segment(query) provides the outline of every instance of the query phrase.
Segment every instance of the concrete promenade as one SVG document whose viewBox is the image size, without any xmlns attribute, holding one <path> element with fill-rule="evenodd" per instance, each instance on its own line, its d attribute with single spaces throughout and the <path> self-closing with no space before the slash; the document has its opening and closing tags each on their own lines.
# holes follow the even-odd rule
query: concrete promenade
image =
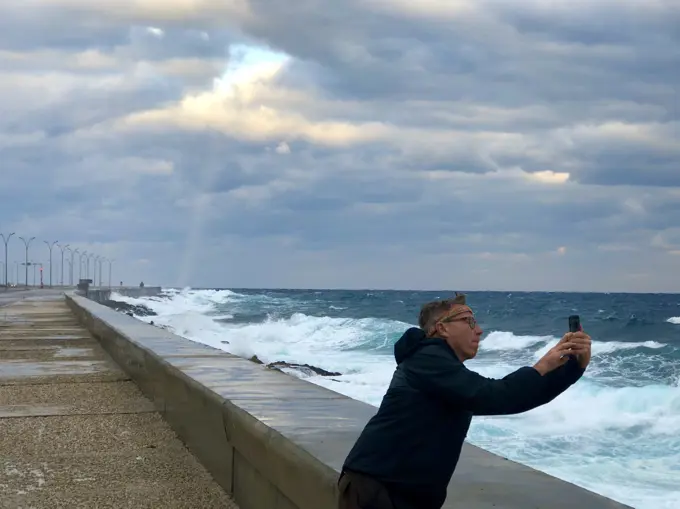
<svg viewBox="0 0 680 509">
<path fill-rule="evenodd" d="M 118 509 L 231 508 L 250 509 L 334 509 L 337 505 L 337 480 L 344 458 L 376 408 L 341 394 L 206 345 L 196 343 L 97 303 L 109 289 L 90 289 L 88 299 L 81 294 L 45 289 L 0 293 L 0 509 L 105 508 Z M 626 509 L 630 507 L 465 443 L 444 509 Z M 160 291 L 152 288 L 122 290 L 132 296 Z"/>
<path fill-rule="evenodd" d="M 65 299 L 80 323 L 96 336 L 105 350 L 126 372 L 186 445 L 228 494 L 232 494 L 241 509 L 334 509 L 337 505 L 337 479 L 344 459 L 368 420 L 376 413 L 374 407 L 330 390 L 217 349 L 182 338 L 162 328 L 156 327 L 94 302 L 95 292 L 90 292 L 90 299 L 77 295 L 67 295 Z M 623 509 L 629 507 L 466 443 L 455 475 L 449 486 L 449 497 L 443 509 Z"/>
<path fill-rule="evenodd" d="M 238 508 L 235 504 L 188 450 L 128 376 L 112 360 L 85 328 L 80 325 L 65 302 L 62 289 L 0 292 L 0 509 L 113 508 Z"/>
</svg>

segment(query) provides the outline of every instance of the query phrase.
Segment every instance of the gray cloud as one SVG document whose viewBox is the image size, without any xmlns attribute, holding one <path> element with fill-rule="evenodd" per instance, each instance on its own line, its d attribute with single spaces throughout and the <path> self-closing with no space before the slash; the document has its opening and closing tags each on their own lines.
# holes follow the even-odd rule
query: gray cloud
<svg viewBox="0 0 680 509">
<path fill-rule="evenodd" d="M 200 285 L 507 288 L 670 290 L 674 286 L 665 273 L 680 263 L 677 227 L 680 222 L 680 129 L 677 100 L 680 80 L 680 13 L 671 3 L 548 7 L 527 0 L 508 7 L 495 2 L 411 4 L 395 0 L 388 9 L 380 2 L 293 3 L 255 0 L 245 3 L 204 1 L 200 10 L 188 11 L 170 1 L 161 12 L 152 1 L 130 4 L 35 0 L 45 9 L 38 16 L 18 0 L 0 6 L 0 172 L 0 229 L 62 241 L 117 259 L 123 279 Z M 230 94 L 213 90 L 213 81 L 226 70 L 235 44 L 265 44 L 292 57 L 280 73 Z M 12 242 L 10 260 L 23 260 L 22 243 Z M 442 265 L 463 267 L 462 273 L 442 274 Z M 46 246 L 37 243 L 34 256 L 45 259 Z"/>
</svg>

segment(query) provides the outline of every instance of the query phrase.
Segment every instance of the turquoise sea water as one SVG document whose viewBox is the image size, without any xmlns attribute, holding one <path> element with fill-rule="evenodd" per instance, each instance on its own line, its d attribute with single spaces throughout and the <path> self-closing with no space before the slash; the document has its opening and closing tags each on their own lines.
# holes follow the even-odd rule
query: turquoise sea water
<svg viewBox="0 0 680 509">
<path fill-rule="evenodd" d="M 680 295 L 525 293 L 468 292 L 468 300 L 485 332 L 478 357 L 468 365 L 486 376 L 500 377 L 521 366 L 534 362 L 566 332 L 568 315 L 577 313 L 594 341 L 592 364 L 582 380 L 550 404 L 527 413 L 508 417 L 474 418 L 468 439 L 474 444 L 641 509 L 680 509 L 680 302 Z M 344 374 L 338 378 L 311 377 L 309 381 L 377 406 L 389 382 L 395 365 L 392 355 L 393 344 L 408 326 L 415 325 L 420 306 L 428 300 L 452 296 L 443 292 L 371 291 L 168 289 L 162 298 L 132 299 L 113 295 L 116 300 L 145 304 L 159 315 L 140 318 L 169 326 L 182 336 L 244 356 L 258 355 L 265 363 L 279 360 L 310 364 Z"/>
</svg>

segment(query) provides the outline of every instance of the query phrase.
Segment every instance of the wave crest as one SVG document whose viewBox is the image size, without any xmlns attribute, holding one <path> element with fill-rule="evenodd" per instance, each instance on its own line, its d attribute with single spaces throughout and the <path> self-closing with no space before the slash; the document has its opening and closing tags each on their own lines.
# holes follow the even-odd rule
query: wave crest
<svg viewBox="0 0 680 509">
<path fill-rule="evenodd" d="M 621 323 L 601 330 L 611 339 L 631 338 L 635 341 L 611 341 L 593 340 L 593 359 L 584 377 L 575 385 L 548 405 L 520 415 L 473 419 L 469 441 L 492 451 L 616 498 L 623 498 L 641 508 L 677 507 L 672 500 L 676 483 L 675 474 L 680 444 L 676 430 L 680 426 L 680 381 L 675 358 L 676 344 L 647 340 L 645 328 L 637 333 L 617 336 Z M 320 291 L 307 300 L 290 298 L 283 292 L 238 293 L 227 290 L 183 290 L 167 290 L 164 297 L 133 299 L 113 294 L 112 299 L 134 304 L 143 304 L 159 315 L 140 320 L 154 321 L 189 339 L 245 357 L 256 355 L 265 363 L 280 361 L 311 365 L 343 374 L 336 377 L 311 376 L 306 380 L 375 406 L 379 405 L 395 369 L 391 346 L 411 324 L 393 319 L 338 317 L 335 311 L 342 311 L 345 302 L 327 302 Z M 546 353 L 560 339 L 550 335 L 517 335 L 509 331 L 495 330 L 485 336 L 480 346 L 480 355 L 469 363 L 470 368 L 488 377 L 500 378 Z M 374 293 L 370 306 L 381 306 L 380 293 Z M 680 317 L 672 317 L 667 322 L 680 326 Z M 584 457 L 592 458 L 589 465 L 582 462 Z"/>
</svg>

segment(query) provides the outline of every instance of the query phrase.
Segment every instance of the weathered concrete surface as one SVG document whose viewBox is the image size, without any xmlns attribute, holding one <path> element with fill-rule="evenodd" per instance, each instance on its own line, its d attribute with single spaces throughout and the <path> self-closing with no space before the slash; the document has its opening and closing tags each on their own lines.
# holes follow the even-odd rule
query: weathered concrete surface
<svg viewBox="0 0 680 509">
<path fill-rule="evenodd" d="M 64 292 L 47 289 L 42 289 L 8 288 L 10 289 L 0 288 L 0 308 L 14 302 L 20 301 L 27 298 L 39 298 L 60 295 Z"/>
<path fill-rule="evenodd" d="M 115 292 L 125 296 L 134 298 L 159 296 L 162 292 L 162 287 L 92 287 L 88 289 L 86 296 L 84 293 L 82 295 L 97 302 L 102 302 L 110 299 L 111 293 Z"/>
<path fill-rule="evenodd" d="M 335 509 L 338 475 L 344 459 L 368 420 L 377 409 L 329 390 L 213 348 L 192 342 L 81 297 L 69 296 L 67 300 L 80 320 L 100 339 L 102 345 L 151 400 L 182 439 L 224 488 L 232 494 L 242 509 Z M 447 509 L 598 509 L 621 509 L 625 506 L 543 473 L 466 444 L 456 473 L 449 487 Z"/>
<path fill-rule="evenodd" d="M 115 364 L 92 336 L 75 320 L 62 295 L 44 291 L 39 295 L 8 303 L 0 311 L 0 509 L 36 508 L 237 508 L 233 501 L 188 450 L 124 371 Z"/>
</svg>

